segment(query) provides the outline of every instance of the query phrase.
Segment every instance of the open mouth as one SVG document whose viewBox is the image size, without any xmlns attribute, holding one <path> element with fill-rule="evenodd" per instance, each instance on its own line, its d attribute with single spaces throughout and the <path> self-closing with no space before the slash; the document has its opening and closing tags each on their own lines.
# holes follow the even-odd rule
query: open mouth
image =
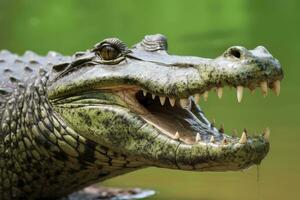
<svg viewBox="0 0 300 200">
<path fill-rule="evenodd" d="M 220 142 L 226 137 L 222 134 L 224 130 L 219 130 L 211 123 L 206 119 L 203 113 L 200 108 L 196 103 L 193 97 L 189 97 L 188 99 L 172 99 L 161 97 L 155 96 L 149 93 L 144 95 L 142 91 L 140 91 L 135 95 L 139 103 L 146 108 L 149 113 L 148 115 L 142 115 L 142 118 L 157 128 L 163 133 L 169 136 L 174 139 L 179 140 L 185 143 L 189 144 L 193 144 L 201 141 Z"/>
<path fill-rule="evenodd" d="M 122 92 L 125 100 L 128 104 L 130 109 L 136 112 L 148 123 L 152 125 L 166 135 L 174 139 L 190 145 L 198 143 L 226 144 L 231 142 L 244 144 L 252 139 L 247 136 L 247 130 L 244 130 L 241 137 L 237 138 L 236 133 L 226 134 L 223 127 L 217 128 L 214 126 L 214 122 L 210 122 L 205 116 L 203 112 L 197 104 L 201 95 L 205 99 L 207 99 L 208 91 L 185 98 L 171 98 L 164 96 L 160 96 L 152 94 L 150 92 L 140 89 L 132 92 L 124 91 Z M 278 80 L 271 84 L 271 87 L 277 95 L 279 95 L 280 89 L 280 81 Z M 238 102 L 241 102 L 243 95 L 243 86 L 237 86 L 237 98 Z M 263 82 L 257 85 L 261 88 L 263 95 L 267 95 L 268 86 L 267 82 Z M 266 128 L 263 134 L 256 137 L 263 137 L 268 142 L 270 131 Z M 216 88 L 217 95 L 221 99 L 223 91 L 223 88 Z"/>
</svg>

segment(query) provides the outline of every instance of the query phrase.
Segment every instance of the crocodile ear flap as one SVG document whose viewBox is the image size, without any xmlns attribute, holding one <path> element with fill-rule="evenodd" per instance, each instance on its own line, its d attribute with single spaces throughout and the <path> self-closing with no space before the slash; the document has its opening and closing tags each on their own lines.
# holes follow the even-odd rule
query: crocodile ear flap
<svg viewBox="0 0 300 200">
<path fill-rule="evenodd" d="M 66 63 L 62 63 L 55 65 L 52 67 L 55 72 L 61 72 L 65 70 L 69 65 L 71 63 L 68 62 L 64 62 Z"/>
</svg>

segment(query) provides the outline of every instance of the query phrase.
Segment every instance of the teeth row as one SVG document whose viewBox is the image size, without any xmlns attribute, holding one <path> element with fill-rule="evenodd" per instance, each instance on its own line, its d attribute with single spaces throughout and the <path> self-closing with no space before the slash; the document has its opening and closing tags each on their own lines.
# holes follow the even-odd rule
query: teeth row
<svg viewBox="0 0 300 200">
<path fill-rule="evenodd" d="M 164 105 L 167 98 L 169 101 L 171 106 L 174 107 L 176 99 L 174 98 L 167 97 L 163 96 L 158 96 L 160 101 L 161 105 Z M 243 86 L 238 86 L 236 87 L 237 93 L 237 101 L 240 103 L 242 101 L 244 88 Z M 180 106 L 183 108 L 188 108 L 190 104 L 190 98 L 184 98 L 179 100 Z M 264 81 L 260 83 L 260 87 L 262 91 L 264 97 L 267 96 L 268 90 L 268 86 L 266 81 Z M 278 80 L 273 83 L 273 88 L 272 88 L 277 96 L 279 96 L 280 92 L 280 81 Z M 216 90 L 218 98 L 221 99 L 223 95 L 223 87 L 217 87 Z M 194 94 L 194 98 L 195 102 L 199 102 L 201 95 L 199 94 Z M 206 102 L 208 99 L 208 91 L 206 91 L 202 94 L 204 99 Z M 143 90 L 143 95 L 145 96 L 147 95 L 147 91 L 145 90 Z M 155 99 L 156 95 L 151 93 L 152 99 Z M 253 93 L 254 91 L 255 90 L 250 91 Z"/>
<path fill-rule="evenodd" d="M 242 144 L 246 144 L 248 140 L 247 132 L 245 129 L 242 133 L 241 138 L 240 136 L 239 143 Z M 264 131 L 263 136 L 266 142 L 269 142 L 270 136 L 270 132 L 269 128 L 266 128 Z M 197 133 L 195 137 L 195 143 L 198 143 L 202 141 L 200 133 Z M 174 136 L 173 139 L 178 140 L 180 139 L 180 135 L 178 131 L 177 131 Z M 228 140 L 225 138 L 220 142 L 223 144 L 228 144 Z M 214 136 L 211 136 L 210 141 L 210 143 L 215 143 L 215 139 Z"/>
<path fill-rule="evenodd" d="M 236 87 L 237 93 L 237 101 L 240 103 L 242 101 L 244 88 L 243 86 L 238 86 Z M 266 81 L 264 81 L 259 84 L 263 95 L 264 97 L 267 96 L 268 92 L 268 85 Z M 277 96 L 279 96 L 280 92 L 280 81 L 278 80 L 273 83 L 273 87 L 272 89 Z M 219 99 L 221 99 L 223 95 L 223 87 L 218 87 L 217 89 L 216 87 L 216 92 Z M 208 91 L 206 91 L 202 94 L 204 99 L 206 102 L 208 99 Z M 200 96 L 199 94 L 195 94 L 194 97 L 195 101 L 198 102 L 200 98 Z M 251 92 L 253 95 L 254 91 L 254 90 L 252 90 Z"/>
<path fill-rule="evenodd" d="M 267 127 L 264 131 L 263 136 L 266 142 L 269 142 L 270 136 L 270 129 L 268 128 Z M 239 141 L 240 144 L 244 144 L 247 143 L 247 132 L 245 131 L 243 131 L 242 135 Z"/>
<path fill-rule="evenodd" d="M 175 98 L 171 98 L 164 96 L 158 96 L 159 99 L 162 106 L 165 104 L 167 99 L 168 99 L 169 102 L 172 107 L 176 106 L 175 105 L 176 100 Z M 190 107 L 191 103 L 190 98 L 181 98 L 183 99 L 179 99 L 179 104 L 182 108 L 186 108 Z M 147 95 L 147 91 L 143 90 L 143 95 L 145 96 Z M 155 100 L 156 95 L 155 94 L 151 94 L 153 100 L 154 98 Z M 200 95 L 198 93 L 197 97 L 199 101 L 200 98 Z"/>
</svg>

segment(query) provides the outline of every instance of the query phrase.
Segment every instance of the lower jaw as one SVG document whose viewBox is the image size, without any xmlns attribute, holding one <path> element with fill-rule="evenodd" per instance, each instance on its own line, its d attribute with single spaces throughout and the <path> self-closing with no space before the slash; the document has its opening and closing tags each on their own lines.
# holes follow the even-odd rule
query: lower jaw
<svg viewBox="0 0 300 200">
<path fill-rule="evenodd" d="M 176 140 L 170 137 L 155 127 L 149 124 L 138 131 L 146 134 L 150 131 L 155 135 L 151 141 L 147 141 L 145 146 L 141 147 L 139 154 L 146 159 L 142 162 L 147 166 L 152 166 L 175 169 L 197 171 L 235 171 L 247 168 L 255 164 L 259 164 L 263 158 L 267 155 L 269 148 L 269 143 L 265 142 L 264 137 L 249 139 L 246 144 L 239 144 L 237 138 L 235 143 L 221 144 L 206 142 L 201 142 L 190 144 L 184 142 L 180 140 Z"/>
<path fill-rule="evenodd" d="M 263 138 L 256 138 L 246 144 L 241 144 L 237 143 L 225 145 L 208 143 L 198 143 L 192 145 L 177 141 L 167 137 L 161 133 L 151 143 L 147 145 L 146 149 L 143 149 L 143 153 L 147 154 L 147 158 L 151 158 L 152 162 L 148 163 L 148 166 L 155 166 L 159 167 L 193 171 L 236 171 L 248 168 L 251 166 L 260 164 L 269 151 L 269 143 L 265 142 Z"/>
<path fill-rule="evenodd" d="M 223 139 L 227 139 L 227 143 L 223 143 L 222 138 L 217 138 L 216 141 L 208 140 L 200 141 L 195 141 L 195 134 L 191 137 L 186 137 L 176 138 L 176 136 L 173 129 L 170 130 L 169 126 L 164 126 L 159 119 L 153 116 L 151 112 L 140 105 L 131 109 L 137 109 L 140 116 L 147 123 L 151 125 L 158 132 L 166 138 L 163 146 L 158 147 L 159 151 L 153 156 L 157 159 L 154 166 L 186 170 L 207 171 L 233 171 L 247 168 L 252 165 L 260 163 L 263 158 L 267 155 L 269 148 L 268 140 L 263 136 L 259 136 L 251 138 L 247 138 L 241 145 L 240 141 L 241 139 L 222 134 Z M 136 105 L 136 100 L 134 97 L 136 93 L 124 93 L 127 99 L 131 99 L 132 105 Z"/>
</svg>

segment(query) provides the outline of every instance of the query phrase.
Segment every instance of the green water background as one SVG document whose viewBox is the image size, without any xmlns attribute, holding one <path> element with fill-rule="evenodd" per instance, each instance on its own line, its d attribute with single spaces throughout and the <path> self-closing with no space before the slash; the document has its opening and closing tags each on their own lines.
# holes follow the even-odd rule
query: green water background
<svg viewBox="0 0 300 200">
<path fill-rule="evenodd" d="M 122 186 L 131 187 L 136 186 L 155 189 L 159 193 L 150 199 L 166 199 L 233 200 L 244 199 L 265 200 L 300 199 L 300 122 L 299 117 L 300 77 L 300 1 L 294 0 L 208 0 L 204 1 L 198 0 L 81 0 L 0 0 L 0 49 L 5 48 L 20 54 L 29 48 L 43 55 L 49 50 L 54 50 L 66 54 L 71 54 L 76 51 L 88 49 L 97 42 L 107 37 L 119 37 L 130 46 L 142 39 L 145 34 L 162 33 L 169 37 L 170 54 L 196 55 L 207 57 L 216 57 L 231 45 L 241 45 L 251 49 L 260 44 L 266 46 L 272 54 L 280 60 L 285 73 L 285 78 L 282 83 L 282 92 L 279 98 L 272 94 L 264 99 L 258 90 L 252 97 L 247 90 L 241 104 L 237 104 L 235 90 L 225 89 L 223 100 L 218 100 L 215 93 L 211 93 L 208 102 L 201 102 L 202 107 L 210 119 L 215 118 L 218 125 L 225 123 L 225 130 L 230 131 L 236 128 L 241 132 L 246 126 L 251 134 L 255 131 L 260 132 L 264 127 L 269 126 L 271 130 L 271 151 L 260 167 L 260 180 L 257 184 L 256 166 L 242 172 L 208 173 L 187 172 L 153 168 L 142 170 L 112 179 L 103 183 L 107 186 Z"/>
</svg>

